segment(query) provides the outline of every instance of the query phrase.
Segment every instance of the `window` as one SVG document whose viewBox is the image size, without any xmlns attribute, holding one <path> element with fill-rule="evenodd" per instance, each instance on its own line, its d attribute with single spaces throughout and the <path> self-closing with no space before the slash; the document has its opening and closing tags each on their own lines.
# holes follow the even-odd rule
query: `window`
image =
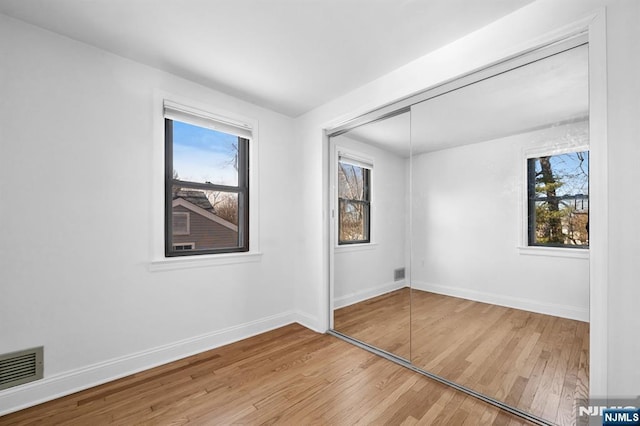
<svg viewBox="0 0 640 426">
<path fill-rule="evenodd" d="M 527 159 L 528 209 L 528 246 L 589 248 L 589 151 L 582 151 L 531 158 Z"/>
<path fill-rule="evenodd" d="M 372 166 L 368 163 L 351 158 L 340 155 L 338 163 L 338 244 L 370 243 L 371 173 Z"/>
<path fill-rule="evenodd" d="M 173 249 L 176 251 L 193 250 L 195 245 L 194 243 L 183 243 L 181 244 L 173 244 Z"/>
<path fill-rule="evenodd" d="M 248 154 L 251 132 L 246 127 L 225 121 L 204 112 L 181 106 L 165 101 L 164 109 L 165 115 L 165 256 L 176 256 L 238 252 L 249 251 L 249 165 Z"/>
<path fill-rule="evenodd" d="M 190 227 L 189 214 L 188 212 L 178 212 L 174 211 L 173 214 L 172 235 L 189 235 L 190 231 Z"/>
</svg>

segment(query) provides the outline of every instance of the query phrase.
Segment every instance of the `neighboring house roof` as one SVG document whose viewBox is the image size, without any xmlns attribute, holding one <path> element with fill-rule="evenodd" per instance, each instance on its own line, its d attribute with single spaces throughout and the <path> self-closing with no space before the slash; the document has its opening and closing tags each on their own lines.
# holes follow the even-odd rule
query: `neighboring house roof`
<svg viewBox="0 0 640 426">
<path fill-rule="evenodd" d="M 180 206 L 185 208 L 189 210 L 223 226 L 235 232 L 238 232 L 238 227 L 232 223 L 216 215 L 210 211 L 206 210 L 191 202 L 183 198 L 175 198 L 172 203 L 173 208 Z M 212 210 L 211 204 L 206 200 Z M 196 192 L 194 191 L 184 191 L 187 192 Z"/>
<path fill-rule="evenodd" d="M 205 210 L 210 212 L 214 212 L 214 209 L 207 197 L 203 191 L 193 191 L 181 189 L 176 192 L 173 196 L 174 200 L 178 198 L 181 198 L 190 203 Z"/>
</svg>

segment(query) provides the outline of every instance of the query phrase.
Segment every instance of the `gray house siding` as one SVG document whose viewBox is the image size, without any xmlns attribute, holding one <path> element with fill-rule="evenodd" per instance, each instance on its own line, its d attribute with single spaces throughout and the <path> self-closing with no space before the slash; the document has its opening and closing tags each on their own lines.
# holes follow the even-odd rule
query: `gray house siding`
<svg viewBox="0 0 640 426">
<path fill-rule="evenodd" d="M 195 249 L 212 249 L 234 247 L 238 247 L 238 233 L 228 228 L 223 225 L 208 219 L 182 206 L 174 206 L 173 212 L 185 212 L 189 213 L 189 217 L 190 227 L 188 235 L 173 235 L 172 244 L 191 243 L 195 243 Z"/>
</svg>

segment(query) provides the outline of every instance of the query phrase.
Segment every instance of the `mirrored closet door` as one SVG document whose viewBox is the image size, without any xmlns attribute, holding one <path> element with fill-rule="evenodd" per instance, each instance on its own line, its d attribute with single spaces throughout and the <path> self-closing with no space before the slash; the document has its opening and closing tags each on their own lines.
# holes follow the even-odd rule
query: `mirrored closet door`
<svg viewBox="0 0 640 426">
<path fill-rule="evenodd" d="M 589 185 L 590 179 L 588 63 L 588 46 L 582 37 L 520 57 L 456 81 L 398 102 L 396 114 L 389 113 L 393 106 L 383 107 L 381 120 L 372 113 L 330 135 L 332 220 L 331 302 L 333 331 L 399 358 L 399 362 L 483 396 L 499 405 L 504 404 L 540 424 L 576 424 L 576 402 L 589 397 Z"/>
<path fill-rule="evenodd" d="M 587 46 L 582 45 L 456 90 L 412 106 L 412 221 L 411 225 L 412 289 L 411 361 L 415 366 L 557 424 L 574 424 L 575 400 L 588 397 L 589 299 L 589 160 Z"/>
<path fill-rule="evenodd" d="M 363 125 L 331 138 L 331 172 L 334 225 L 333 230 L 333 329 L 343 334 L 407 360 L 410 360 L 410 302 L 408 262 L 409 258 L 408 217 L 410 142 L 410 111 L 404 111 L 392 116 Z"/>
</svg>

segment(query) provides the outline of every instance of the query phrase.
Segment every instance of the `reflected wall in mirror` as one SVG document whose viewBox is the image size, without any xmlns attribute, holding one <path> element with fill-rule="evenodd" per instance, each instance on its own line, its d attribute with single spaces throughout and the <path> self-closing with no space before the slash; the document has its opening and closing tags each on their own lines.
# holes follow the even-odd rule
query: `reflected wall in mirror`
<svg viewBox="0 0 640 426">
<path fill-rule="evenodd" d="M 409 262 L 408 213 L 410 142 L 410 111 L 360 126 L 330 139 L 331 161 L 333 265 L 332 269 L 333 287 L 332 291 L 333 329 L 345 335 L 408 360 L 410 356 L 410 293 L 408 287 L 410 280 Z"/>
<path fill-rule="evenodd" d="M 589 285 L 588 234 L 589 186 L 588 81 L 587 45 L 582 45 L 412 106 L 411 239 L 412 289 L 411 362 L 418 367 L 554 423 L 575 424 L 575 400 L 588 397 L 589 347 Z"/>
</svg>

